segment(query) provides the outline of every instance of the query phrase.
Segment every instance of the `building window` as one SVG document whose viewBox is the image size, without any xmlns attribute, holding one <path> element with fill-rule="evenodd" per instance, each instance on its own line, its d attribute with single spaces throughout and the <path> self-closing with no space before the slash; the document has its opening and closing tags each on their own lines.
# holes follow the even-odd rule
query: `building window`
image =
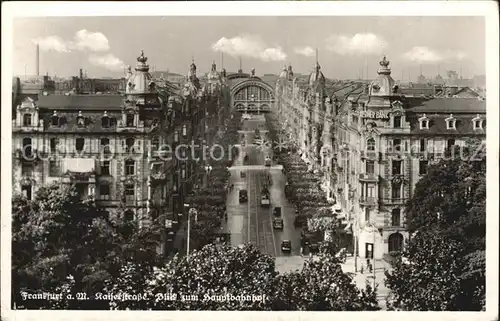
<svg viewBox="0 0 500 321">
<path fill-rule="evenodd" d="M 101 119 L 101 124 L 102 128 L 109 128 L 111 123 L 110 118 L 107 116 L 103 116 Z"/>
<path fill-rule="evenodd" d="M 51 125 L 55 127 L 59 127 L 59 122 L 60 118 L 56 115 L 53 115 L 51 118 Z"/>
<path fill-rule="evenodd" d="M 427 174 L 428 161 L 424 160 L 420 160 L 419 163 L 419 175 L 423 175 Z"/>
<path fill-rule="evenodd" d="M 152 151 L 157 151 L 159 150 L 160 142 L 160 138 L 158 136 L 154 136 L 151 141 L 151 147 Z"/>
<path fill-rule="evenodd" d="M 393 139 L 393 145 L 394 151 L 399 152 L 402 150 L 401 145 L 401 139 Z"/>
<path fill-rule="evenodd" d="M 375 151 L 375 139 L 373 138 L 369 138 L 367 141 L 367 151 L 373 151 L 371 152 Z"/>
<path fill-rule="evenodd" d="M 105 200 L 109 200 L 110 196 L 110 185 L 108 184 L 102 184 L 100 185 L 99 186 L 99 190 L 100 198 Z"/>
<path fill-rule="evenodd" d="M 426 150 L 426 140 L 424 139 L 420 139 L 420 152 L 425 152 Z"/>
<path fill-rule="evenodd" d="M 365 220 L 366 222 L 370 222 L 371 214 L 371 209 L 369 208 L 365 208 Z"/>
<path fill-rule="evenodd" d="M 31 162 L 22 162 L 21 169 L 22 176 L 32 177 L 33 175 L 33 163 Z"/>
<path fill-rule="evenodd" d="M 392 226 L 401 226 L 401 209 L 399 208 L 396 208 L 392 209 L 392 217 L 391 215 L 392 221 L 391 219 Z"/>
<path fill-rule="evenodd" d="M 393 124 L 394 126 L 392 127 L 397 128 L 401 128 L 401 123 L 402 117 L 400 116 L 394 116 L 394 124 Z"/>
<path fill-rule="evenodd" d="M 401 186 L 403 185 L 397 183 L 393 183 L 392 186 L 392 198 L 395 199 L 400 199 L 401 197 Z"/>
<path fill-rule="evenodd" d="M 451 113 L 450 117 L 445 120 L 446 122 L 447 129 L 450 130 L 456 129 L 456 119 L 454 119 L 452 114 Z"/>
<path fill-rule="evenodd" d="M 103 161 L 101 164 L 100 168 L 101 172 L 101 175 L 110 175 L 110 161 Z"/>
<path fill-rule="evenodd" d="M 50 152 L 56 152 L 57 146 L 57 142 L 58 144 L 57 138 L 51 138 L 50 141 Z"/>
<path fill-rule="evenodd" d="M 125 174 L 128 175 L 134 175 L 135 173 L 135 161 L 133 160 L 126 160 L 125 163 Z"/>
<path fill-rule="evenodd" d="M 366 163 L 366 173 L 369 174 L 374 174 L 374 168 L 375 166 L 374 161 L 370 160 L 367 160 Z"/>
<path fill-rule="evenodd" d="M 76 149 L 76 151 L 80 152 L 83 151 L 85 145 L 85 141 L 84 138 L 77 138 L 76 141 L 75 145 Z"/>
<path fill-rule="evenodd" d="M 389 246 L 389 253 L 392 252 L 398 252 L 402 250 L 403 248 L 403 240 L 404 240 L 403 236 L 399 233 L 395 233 L 390 235 L 388 240 Z"/>
<path fill-rule="evenodd" d="M 126 201 L 134 201 L 135 199 L 135 185 L 133 184 L 126 184 L 125 187 L 125 197 Z"/>
<path fill-rule="evenodd" d="M 33 153 L 32 150 L 32 142 L 31 138 L 26 137 L 22 139 L 23 150 L 24 156 L 29 157 L 31 157 Z"/>
<path fill-rule="evenodd" d="M 126 139 L 125 144 L 126 142 L 126 146 L 125 150 L 127 153 L 133 151 L 133 148 L 135 143 L 135 139 L 130 137 Z"/>
<path fill-rule="evenodd" d="M 448 149 L 455 145 L 455 139 L 448 139 L 447 142 L 447 147 Z"/>
<path fill-rule="evenodd" d="M 126 127 L 136 127 L 134 126 L 135 122 L 135 115 L 133 114 L 127 114 L 126 117 Z"/>
<path fill-rule="evenodd" d="M 59 177 L 61 174 L 61 167 L 60 160 L 50 160 L 49 163 L 49 176 L 52 177 Z"/>
<path fill-rule="evenodd" d="M 24 197 L 28 200 L 32 200 L 32 186 L 30 185 L 24 185 L 21 187 L 21 191 Z"/>
<path fill-rule="evenodd" d="M 402 161 L 398 160 L 393 160 L 392 163 L 392 175 L 401 175 L 402 171 Z"/>
<path fill-rule="evenodd" d="M 100 142 L 100 146 L 101 150 L 105 153 L 109 153 L 110 151 L 110 140 L 107 138 L 101 138 Z"/>
<path fill-rule="evenodd" d="M 23 126 L 27 127 L 32 126 L 32 115 L 28 113 L 23 115 Z"/>
</svg>

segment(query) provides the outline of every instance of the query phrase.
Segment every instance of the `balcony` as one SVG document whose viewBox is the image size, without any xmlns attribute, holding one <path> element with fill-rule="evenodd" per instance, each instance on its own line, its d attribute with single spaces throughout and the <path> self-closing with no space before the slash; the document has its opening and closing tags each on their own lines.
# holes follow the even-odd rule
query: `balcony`
<svg viewBox="0 0 500 321">
<path fill-rule="evenodd" d="M 378 182 L 379 180 L 378 175 L 377 175 L 373 173 L 360 173 L 359 176 L 359 180 L 362 182 Z"/>
<path fill-rule="evenodd" d="M 391 198 L 386 198 L 382 199 L 382 201 L 384 204 L 399 205 L 404 205 L 408 200 L 408 198 L 398 197 L 389 197 Z"/>
<path fill-rule="evenodd" d="M 361 151 L 361 153 L 360 154 L 362 159 L 375 160 L 377 160 L 379 157 L 379 153 L 374 151 Z"/>
<path fill-rule="evenodd" d="M 378 198 L 374 197 L 362 196 L 361 198 L 360 196 L 359 204 L 365 206 L 373 206 L 378 205 Z"/>
</svg>

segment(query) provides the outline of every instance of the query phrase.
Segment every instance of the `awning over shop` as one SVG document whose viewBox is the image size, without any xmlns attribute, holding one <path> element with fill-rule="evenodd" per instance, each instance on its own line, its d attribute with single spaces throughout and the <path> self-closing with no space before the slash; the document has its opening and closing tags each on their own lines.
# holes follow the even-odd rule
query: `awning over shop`
<svg viewBox="0 0 500 321">
<path fill-rule="evenodd" d="M 94 172 L 95 168 L 95 160 L 91 158 L 66 158 L 63 162 L 63 172 L 84 173 Z"/>
</svg>

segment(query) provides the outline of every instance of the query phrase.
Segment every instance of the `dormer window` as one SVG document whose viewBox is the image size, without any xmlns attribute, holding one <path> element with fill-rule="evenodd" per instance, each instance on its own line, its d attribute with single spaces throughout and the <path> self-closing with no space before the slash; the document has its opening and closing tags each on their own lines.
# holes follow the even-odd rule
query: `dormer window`
<svg viewBox="0 0 500 321">
<path fill-rule="evenodd" d="M 104 114 L 101 119 L 101 124 L 102 128 L 109 128 L 110 126 L 110 118 L 108 116 L 107 111 L 105 111 Z"/>
<path fill-rule="evenodd" d="M 393 121 L 393 127 L 396 128 L 401 128 L 401 121 L 402 117 L 400 116 L 394 116 Z"/>
<path fill-rule="evenodd" d="M 27 127 L 32 126 L 32 115 L 33 114 L 27 113 L 23 115 L 23 126 Z"/>
<path fill-rule="evenodd" d="M 78 127 L 84 127 L 85 125 L 85 118 L 83 116 L 81 111 L 79 111 L 78 114 L 77 119 L 77 123 Z"/>
<path fill-rule="evenodd" d="M 429 129 L 429 120 L 424 113 L 423 116 L 420 118 L 419 119 L 420 129 Z"/>
<path fill-rule="evenodd" d="M 449 115 L 451 116 L 445 119 L 446 123 L 447 130 L 455 130 L 456 128 L 456 120 L 453 116 L 452 114 Z"/>
<path fill-rule="evenodd" d="M 481 118 L 479 114 L 477 114 L 477 116 L 473 119 L 472 120 L 473 124 L 473 128 L 474 130 L 483 129 L 483 125 L 484 121 Z"/>
<path fill-rule="evenodd" d="M 372 91 L 375 92 L 379 92 L 380 90 L 380 86 L 378 84 L 374 84 L 372 87 Z"/>
<path fill-rule="evenodd" d="M 60 122 L 60 118 L 57 113 L 57 111 L 54 111 L 52 116 L 51 119 L 51 125 L 57 127 L 59 127 Z"/>
</svg>

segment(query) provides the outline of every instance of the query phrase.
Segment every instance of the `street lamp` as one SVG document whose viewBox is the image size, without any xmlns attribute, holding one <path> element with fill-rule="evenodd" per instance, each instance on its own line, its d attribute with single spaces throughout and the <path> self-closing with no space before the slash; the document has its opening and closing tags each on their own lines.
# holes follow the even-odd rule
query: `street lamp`
<svg viewBox="0 0 500 321">
<path fill-rule="evenodd" d="M 188 217 L 187 236 L 187 248 L 186 252 L 187 256 L 187 260 L 189 260 L 190 244 L 190 219 L 192 214 L 196 215 L 195 216 L 195 222 L 197 222 L 198 213 L 196 209 L 194 208 L 190 208 L 188 212 Z M 184 207 L 188 208 L 189 206 L 189 204 L 184 204 Z"/>
</svg>

